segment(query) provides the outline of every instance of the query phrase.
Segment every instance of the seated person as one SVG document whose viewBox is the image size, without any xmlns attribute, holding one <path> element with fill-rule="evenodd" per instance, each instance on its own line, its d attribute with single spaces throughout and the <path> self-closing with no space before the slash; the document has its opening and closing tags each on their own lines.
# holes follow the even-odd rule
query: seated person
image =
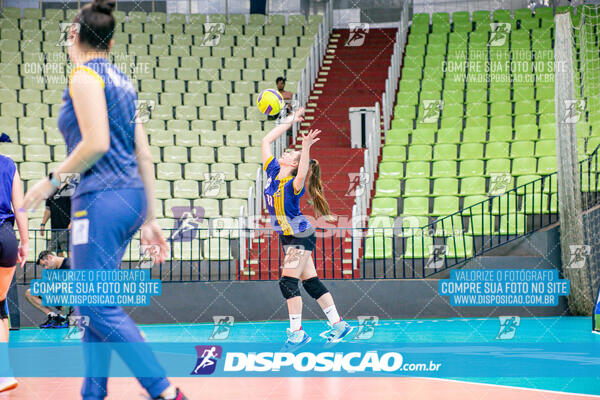
<svg viewBox="0 0 600 400">
<path fill-rule="evenodd" d="M 61 306 L 56 306 L 57 313 L 42 304 L 42 298 L 39 296 L 33 296 L 30 289 L 26 289 L 25 296 L 29 303 L 35 308 L 39 310 L 47 316 L 47 320 L 39 326 L 42 328 L 68 328 L 68 318 L 73 311 L 71 306 L 69 310 L 66 316 L 59 313 L 63 310 Z M 39 254 L 36 264 L 47 269 L 70 269 L 70 259 L 68 258 L 57 256 L 51 251 L 45 250 Z"/>
</svg>

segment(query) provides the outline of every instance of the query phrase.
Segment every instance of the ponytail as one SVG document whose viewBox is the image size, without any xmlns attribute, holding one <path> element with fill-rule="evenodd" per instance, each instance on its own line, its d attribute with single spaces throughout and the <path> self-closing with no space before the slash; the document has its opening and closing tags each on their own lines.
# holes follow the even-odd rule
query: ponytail
<svg viewBox="0 0 600 400">
<path fill-rule="evenodd" d="M 336 220 L 331 215 L 329 205 L 324 196 L 322 186 L 320 165 L 317 160 L 311 159 L 309 172 L 307 189 L 312 200 L 313 209 L 314 209 L 316 217 L 323 216 L 329 220 Z"/>
</svg>

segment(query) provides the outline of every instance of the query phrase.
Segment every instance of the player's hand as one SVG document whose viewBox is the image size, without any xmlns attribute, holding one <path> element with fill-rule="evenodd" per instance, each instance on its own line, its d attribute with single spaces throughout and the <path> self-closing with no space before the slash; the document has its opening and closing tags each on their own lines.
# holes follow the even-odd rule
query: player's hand
<svg viewBox="0 0 600 400">
<path fill-rule="evenodd" d="M 306 134 L 302 134 L 303 138 L 302 143 L 302 148 L 307 147 L 309 148 L 321 139 L 317 137 L 321 132 L 321 131 L 317 129 L 318 130 L 311 130 Z"/>
<path fill-rule="evenodd" d="M 49 179 L 45 178 L 34 185 L 31 189 L 27 191 L 20 211 L 35 210 L 41 202 L 45 200 L 53 194 L 54 194 L 57 188 L 51 183 Z"/>
<path fill-rule="evenodd" d="M 293 123 L 300 122 L 304 121 L 305 108 L 301 107 L 294 113 L 294 118 L 292 122 Z"/>
<path fill-rule="evenodd" d="M 168 255 L 169 250 L 169 246 L 164 237 L 161 229 L 155 220 L 146 222 L 141 229 L 141 236 L 140 245 L 148 245 L 157 246 L 160 250 L 153 253 L 158 257 L 154 262 L 157 263 L 162 263 Z"/>
<path fill-rule="evenodd" d="M 26 261 L 29 249 L 29 245 L 28 242 L 23 243 L 22 241 L 18 249 L 17 262 L 18 263 L 19 263 L 21 268 L 24 268 Z"/>
</svg>

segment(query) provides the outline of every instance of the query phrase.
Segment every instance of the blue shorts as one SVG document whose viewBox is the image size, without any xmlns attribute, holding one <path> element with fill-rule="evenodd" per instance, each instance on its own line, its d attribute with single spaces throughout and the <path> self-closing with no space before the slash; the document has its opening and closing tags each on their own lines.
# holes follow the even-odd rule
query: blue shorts
<svg viewBox="0 0 600 400">
<path fill-rule="evenodd" d="M 111 269 L 118 268 L 128 244 L 134 234 L 144 222 L 147 211 L 147 203 L 144 189 L 121 189 L 98 192 L 87 193 L 77 197 L 72 200 L 71 252 L 73 269 Z"/>
</svg>

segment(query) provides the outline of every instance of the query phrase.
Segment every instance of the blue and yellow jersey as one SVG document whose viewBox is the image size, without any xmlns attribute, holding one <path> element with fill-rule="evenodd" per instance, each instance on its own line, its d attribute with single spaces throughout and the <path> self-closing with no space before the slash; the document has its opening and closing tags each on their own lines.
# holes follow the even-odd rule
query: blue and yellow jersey
<svg viewBox="0 0 600 400">
<path fill-rule="evenodd" d="M 294 235 L 303 232 L 311 226 L 307 219 L 300 211 L 299 202 L 305 191 L 304 186 L 298 193 L 293 186 L 293 176 L 289 176 L 279 180 L 277 178 L 280 168 L 278 161 L 272 155 L 265 164 L 264 168 L 267 174 L 267 182 L 265 186 L 264 193 L 266 204 L 271 217 L 271 222 L 275 230 L 279 233 L 285 235 Z"/>
<path fill-rule="evenodd" d="M 78 71 L 83 70 L 98 80 L 106 95 L 110 135 L 110 149 L 95 164 L 82 175 L 73 197 L 74 198 L 86 193 L 101 191 L 109 189 L 134 188 L 143 188 L 143 184 L 138 171 L 138 165 L 135 153 L 135 135 L 137 91 L 127 76 L 105 58 L 96 58 L 74 68 L 69 78 L 69 82 L 63 96 L 63 104 L 60 110 L 58 120 L 58 126 L 65 140 L 68 154 L 72 152 L 81 140 L 81 133 L 73 106 L 70 87 L 74 74 Z"/>
</svg>

